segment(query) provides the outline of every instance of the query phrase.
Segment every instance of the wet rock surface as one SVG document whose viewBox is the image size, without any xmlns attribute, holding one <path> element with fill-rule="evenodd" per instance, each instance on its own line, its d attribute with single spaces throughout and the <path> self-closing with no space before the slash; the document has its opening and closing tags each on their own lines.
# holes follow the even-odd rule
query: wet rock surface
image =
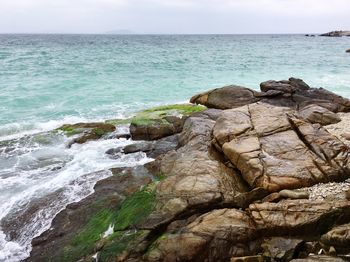
<svg viewBox="0 0 350 262">
<path fill-rule="evenodd" d="M 110 133 L 116 130 L 115 126 L 111 124 L 97 122 L 95 123 L 87 123 L 67 124 L 62 126 L 57 129 L 58 130 L 63 132 L 68 136 L 72 136 L 77 135 L 69 144 L 70 147 L 73 143 L 82 144 L 92 140 L 96 140 L 99 139 L 105 135 Z"/>
<path fill-rule="evenodd" d="M 141 142 L 129 145 L 124 147 L 123 150 L 124 153 L 127 154 L 138 152 L 145 152 L 148 157 L 155 158 L 169 151 L 177 149 L 179 145 L 178 136 L 179 135 L 173 135 L 171 136 L 165 137 L 155 141 L 149 141 Z"/>
<path fill-rule="evenodd" d="M 73 261 L 80 254 L 68 254 L 67 249 L 73 249 L 76 244 L 72 240 L 76 237 L 78 233 L 86 227 L 92 219 L 100 216 L 103 224 L 103 219 L 107 219 L 109 213 L 113 213 L 120 205 L 126 197 L 139 190 L 140 187 L 147 184 L 151 181 L 151 177 L 143 167 L 131 169 L 115 169 L 111 172 L 115 173 L 110 177 L 100 181 L 94 186 L 95 192 L 91 195 L 79 202 L 70 204 L 56 216 L 52 223 L 52 229 L 47 231 L 32 241 L 33 250 L 31 252 L 31 256 L 25 261 Z M 77 250 L 76 252 L 84 253 L 84 250 Z M 95 246 L 88 251 L 94 252 Z M 87 239 L 82 239 L 82 241 L 90 241 Z M 90 248 L 85 246 L 82 248 Z"/>
<path fill-rule="evenodd" d="M 139 142 L 120 149 L 111 149 L 109 154 L 144 152 L 156 160 L 143 166 L 112 170 L 114 175 L 97 183 L 93 194 L 78 203 L 72 204 L 58 214 L 50 229 L 33 241 L 33 250 L 29 261 L 93 261 L 93 256 L 100 261 L 248 261 L 343 261 L 348 253 L 350 213 L 350 202 L 346 196 L 350 187 L 346 179 L 350 177 L 350 149 L 331 129 L 340 118 L 332 112 L 346 111 L 350 109 L 349 101 L 323 89 L 313 89 L 301 80 L 292 78 L 287 81 L 269 81 L 261 84 L 261 93 L 242 87 L 232 86 L 214 90 L 193 97 L 191 101 L 214 108 L 203 111 L 186 114 L 176 135 L 170 132 L 151 138 L 150 126 L 156 127 L 159 119 L 146 124 L 146 129 L 138 129 L 140 136 L 153 141 Z M 107 217 L 101 219 L 94 216 L 107 209 Z M 323 127 L 331 122 L 329 130 Z"/>
</svg>

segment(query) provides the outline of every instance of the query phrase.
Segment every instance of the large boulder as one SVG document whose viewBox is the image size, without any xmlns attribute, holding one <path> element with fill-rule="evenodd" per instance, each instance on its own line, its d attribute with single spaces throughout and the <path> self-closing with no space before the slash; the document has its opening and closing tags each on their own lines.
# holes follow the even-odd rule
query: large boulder
<svg viewBox="0 0 350 262">
<path fill-rule="evenodd" d="M 191 98 L 191 102 L 204 105 L 210 108 L 227 109 L 237 108 L 246 105 L 260 101 L 274 105 L 298 109 L 311 104 L 315 104 L 328 109 L 333 112 L 350 112 L 350 100 L 344 98 L 322 88 L 310 88 L 305 82 L 300 79 L 295 78 L 291 78 L 288 80 L 276 81 L 272 80 L 261 83 L 260 85 L 261 93 L 248 88 L 237 86 L 228 86 L 211 90 L 207 92 L 196 95 Z"/>
<path fill-rule="evenodd" d="M 272 203 L 268 202 L 251 204 L 249 207 L 249 211 L 250 215 L 255 222 L 258 230 L 265 236 L 287 235 L 292 236 L 318 236 L 326 232 L 334 225 L 345 223 L 350 220 L 350 201 L 343 200 L 339 201 L 332 201 L 328 202 L 322 201 L 300 200 L 283 200 L 277 203 Z"/>
<path fill-rule="evenodd" d="M 221 150 L 234 166 L 239 169 L 243 177 L 252 188 L 261 187 L 271 192 L 275 192 L 284 189 L 290 189 L 310 186 L 316 183 L 342 180 L 350 176 L 350 163 L 349 159 L 350 149 L 338 139 L 334 137 L 319 125 L 313 125 L 294 116 L 289 108 L 277 107 L 262 103 L 257 103 L 235 109 L 225 110 L 222 115 L 216 122 L 213 132 L 215 146 Z"/>
<path fill-rule="evenodd" d="M 218 209 L 205 214 L 199 217 L 194 221 L 177 232 L 168 233 L 161 237 L 153 244 L 154 248 L 146 255 L 146 261 L 153 261 L 151 262 L 162 261 L 166 262 L 175 261 L 229 261 L 230 257 L 235 256 L 243 256 L 251 254 L 255 251 L 256 246 L 252 243 L 248 244 L 249 241 L 254 240 L 257 236 L 254 223 L 251 219 L 245 212 L 233 209 Z"/>
<path fill-rule="evenodd" d="M 291 78 L 287 81 L 284 80 L 280 81 L 274 81 L 272 80 L 261 83 L 260 87 L 263 92 L 277 90 L 282 91 L 278 88 L 283 87 L 288 90 L 283 91 L 283 95 L 279 97 L 262 99 L 261 101 L 275 105 L 280 106 L 286 106 L 291 107 L 295 109 L 299 109 L 311 104 L 315 104 L 328 109 L 333 112 L 350 112 L 350 100 L 342 97 L 338 95 L 323 88 L 312 88 L 308 86 L 305 82 L 300 79 L 295 78 Z"/>
<path fill-rule="evenodd" d="M 312 123 L 317 123 L 322 125 L 323 126 L 337 123 L 341 121 L 341 119 L 336 113 L 332 112 L 325 108 L 317 105 L 312 104 L 305 107 L 300 110 L 299 109 L 298 115 L 302 118 Z"/>
<path fill-rule="evenodd" d="M 216 89 L 203 93 L 197 95 L 192 97 L 190 101 L 191 103 L 195 103 L 204 105 L 210 108 L 225 109 L 234 108 L 259 101 L 259 98 L 256 98 L 257 92 L 245 87 L 231 85 L 221 88 Z"/>
<path fill-rule="evenodd" d="M 208 208 L 228 204 L 232 206 L 241 207 L 247 206 L 254 199 L 266 193 L 258 190 L 250 193 L 245 181 L 236 170 L 225 165 L 219 155 L 214 148 L 211 148 L 211 131 L 216 121 L 209 119 L 197 117 L 191 117 L 186 120 L 182 133 L 179 138 L 181 148 L 169 152 L 162 157 L 159 164 L 158 172 L 166 178 L 156 185 L 157 199 L 157 204 L 155 210 L 141 227 L 148 229 L 153 228 L 173 220 L 182 215 L 195 213 L 198 208 Z"/>
</svg>

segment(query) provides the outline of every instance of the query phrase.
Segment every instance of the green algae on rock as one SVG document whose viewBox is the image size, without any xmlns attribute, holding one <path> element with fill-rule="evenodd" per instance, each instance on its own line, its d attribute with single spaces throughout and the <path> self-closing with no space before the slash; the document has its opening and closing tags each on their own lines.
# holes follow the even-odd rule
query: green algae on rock
<svg viewBox="0 0 350 262">
<path fill-rule="evenodd" d="M 177 104 L 175 105 L 170 105 L 151 108 L 140 112 L 136 114 L 136 116 L 132 118 L 130 128 L 131 135 L 134 140 L 154 140 L 177 133 L 181 132 L 184 120 L 188 116 L 194 113 L 200 112 L 206 109 L 206 107 L 197 105 L 187 104 Z"/>
<path fill-rule="evenodd" d="M 135 227 L 138 224 L 152 212 L 154 208 L 155 204 L 154 204 L 156 196 L 153 183 L 140 190 L 124 200 L 115 218 L 114 231 L 120 231 Z"/>
<path fill-rule="evenodd" d="M 116 128 L 114 124 L 97 122 L 95 123 L 84 123 L 70 124 L 66 124 L 56 129 L 58 131 L 63 131 L 65 135 L 69 137 L 70 136 L 81 134 L 81 135 L 74 139 L 71 143 L 73 144 L 75 143 L 82 144 L 88 141 L 92 140 L 96 140 L 100 138 L 104 135 L 111 132 L 115 131 Z"/>
<path fill-rule="evenodd" d="M 98 261 L 102 262 L 106 262 L 115 261 L 116 256 L 123 254 L 126 250 L 130 249 L 135 245 L 141 241 L 148 235 L 149 231 L 145 230 L 140 230 L 138 231 L 119 231 L 112 234 L 104 245 L 102 249 L 98 254 Z"/>
<path fill-rule="evenodd" d="M 113 222 L 113 218 L 114 218 L 116 214 L 116 210 L 108 209 L 102 209 L 101 211 L 91 217 L 88 223 L 84 227 L 72 240 L 69 246 L 64 249 L 63 257 L 63 261 L 74 261 L 78 260 L 82 257 L 90 254 L 94 252 L 96 242 L 97 242 L 101 239 L 101 235 L 107 230 L 109 225 Z"/>
</svg>

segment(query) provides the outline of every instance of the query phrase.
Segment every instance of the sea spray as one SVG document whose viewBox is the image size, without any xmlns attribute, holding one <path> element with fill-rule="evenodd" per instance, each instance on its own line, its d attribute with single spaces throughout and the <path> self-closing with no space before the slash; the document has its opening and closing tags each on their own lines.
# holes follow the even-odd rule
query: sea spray
<svg viewBox="0 0 350 262">
<path fill-rule="evenodd" d="M 111 175 L 110 171 L 100 171 L 114 167 L 131 166 L 143 164 L 151 160 L 143 153 L 139 153 L 127 155 L 121 154 L 119 159 L 109 158 L 104 151 L 114 147 L 122 147 L 133 142 L 125 139 L 112 139 L 92 141 L 82 145 L 74 144 L 71 148 L 67 148 L 68 138 L 57 132 L 48 142 L 43 138 L 38 142 L 33 137 L 19 138 L 11 144 L 17 146 L 11 150 L 7 148 L 0 156 L 0 163 L 7 168 L 1 170 L 0 191 L 0 208 L 1 212 L 0 219 L 0 261 L 18 261 L 27 257 L 31 249 L 31 240 L 49 228 L 53 217 L 70 203 L 78 201 L 93 192 L 93 187 L 97 181 Z M 27 149 L 21 151 L 21 146 Z"/>
</svg>

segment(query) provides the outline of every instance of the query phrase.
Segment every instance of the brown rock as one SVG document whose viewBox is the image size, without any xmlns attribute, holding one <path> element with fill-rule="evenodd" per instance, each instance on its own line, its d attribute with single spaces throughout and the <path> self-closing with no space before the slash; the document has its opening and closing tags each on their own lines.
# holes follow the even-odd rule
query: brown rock
<svg viewBox="0 0 350 262">
<path fill-rule="evenodd" d="M 321 242 L 326 245 L 329 246 L 333 246 L 338 250 L 349 252 L 350 250 L 350 224 L 346 224 L 338 226 L 337 226 L 332 229 L 321 237 Z"/>
<path fill-rule="evenodd" d="M 279 193 L 275 192 L 273 193 L 272 193 L 262 199 L 261 202 L 277 202 L 281 200 L 282 198 Z"/>
<path fill-rule="evenodd" d="M 322 125 L 323 126 L 337 123 L 341 121 L 341 119 L 337 114 L 332 112 L 327 109 L 317 105 L 308 105 L 300 110 L 298 113 L 299 116 L 304 119 L 310 122 L 311 123 L 317 123 Z"/>
<path fill-rule="evenodd" d="M 214 126 L 213 132 L 215 145 L 220 148 L 233 165 L 241 172 L 243 177 L 251 187 L 261 187 L 271 192 L 308 186 L 321 182 L 342 180 L 350 175 L 350 164 L 348 156 L 350 151 L 342 142 L 328 133 L 325 129 L 318 125 L 314 125 L 292 116 L 293 111 L 287 108 L 277 107 L 262 103 L 257 103 L 235 109 L 225 110 Z"/>
<path fill-rule="evenodd" d="M 300 239 L 296 239 L 279 237 L 272 237 L 274 238 L 269 238 L 265 239 L 261 246 L 263 247 L 264 253 L 263 252 L 264 257 L 270 258 L 271 261 L 290 261 L 296 255 L 296 251 L 304 242 L 304 241 Z"/>
<path fill-rule="evenodd" d="M 263 256 L 259 255 L 255 255 L 257 256 L 252 256 L 236 257 L 232 257 L 230 261 L 231 262 L 264 262 L 264 260 Z"/>
<path fill-rule="evenodd" d="M 145 152 L 148 157 L 155 158 L 172 150 L 174 150 L 179 147 L 178 142 L 178 135 L 171 135 L 173 136 L 168 136 L 155 141 L 146 141 L 128 145 L 124 147 L 123 152 L 126 154 L 134 153 L 139 152 Z"/>
<path fill-rule="evenodd" d="M 214 149 L 210 149 L 211 131 L 215 123 L 213 120 L 195 117 L 191 117 L 187 119 L 179 139 L 183 146 L 175 151 L 171 151 L 164 155 L 160 161 L 159 172 L 166 175 L 166 178 L 157 185 L 157 204 L 156 209 L 142 226 L 144 228 L 152 228 L 158 225 L 172 220 L 182 213 L 191 214 L 199 205 L 202 209 L 230 203 L 231 206 L 245 206 L 249 203 L 256 197 L 265 196 L 265 192 L 255 191 L 250 193 L 245 183 L 238 172 L 222 163 Z"/>
<path fill-rule="evenodd" d="M 279 193 L 280 196 L 284 198 L 295 199 L 307 199 L 309 198 L 309 194 L 308 192 L 304 190 L 305 191 L 295 190 L 288 190 L 284 189 L 286 190 L 281 190 Z"/>
<path fill-rule="evenodd" d="M 249 211 L 251 216 L 255 222 L 258 230 L 265 235 L 299 235 L 316 236 L 327 231 L 329 227 L 335 224 L 350 220 L 350 201 L 335 201 L 331 202 L 302 200 L 284 200 L 277 203 L 271 203 L 267 202 L 259 204 L 251 204 L 249 207 Z"/>
<path fill-rule="evenodd" d="M 347 48 L 346 53 L 350 53 L 350 49 L 348 49 Z"/>
<path fill-rule="evenodd" d="M 247 88 L 239 86 L 232 85 L 212 90 L 192 97 L 190 101 L 191 103 L 195 103 L 205 105 L 210 108 L 225 109 L 235 108 L 256 102 L 260 100 L 256 97 L 257 92 Z"/>
<path fill-rule="evenodd" d="M 341 136 L 347 140 L 349 140 L 350 142 L 350 133 L 345 133 L 341 135 Z"/>
<path fill-rule="evenodd" d="M 350 190 L 347 190 L 345 193 L 345 198 L 348 200 L 350 200 Z"/>
<path fill-rule="evenodd" d="M 321 255 L 312 255 L 306 258 L 296 259 L 291 260 L 291 262 L 345 262 L 346 260 L 341 259 L 343 258 L 329 256 Z"/>
<path fill-rule="evenodd" d="M 248 255 L 257 247 L 252 244 L 248 245 L 246 243 L 256 238 L 256 230 L 253 222 L 245 212 L 233 209 L 220 209 L 212 211 L 201 216 L 177 233 L 165 234 L 162 238 L 158 239 L 154 245 L 155 248 L 147 254 L 147 261 L 227 261 L 234 256 L 243 256 Z"/>
<path fill-rule="evenodd" d="M 156 140 L 168 136 L 181 132 L 183 123 L 183 119 L 179 117 L 169 117 L 165 119 L 156 119 L 152 120 L 147 123 L 143 124 L 131 123 L 130 130 L 131 136 L 133 140 Z"/>
<path fill-rule="evenodd" d="M 350 112 L 350 100 L 344 98 L 322 88 L 310 88 L 303 80 L 295 78 L 291 78 L 288 80 L 276 81 L 272 80 L 261 83 L 260 86 L 262 92 L 258 92 L 245 87 L 235 86 L 227 86 L 222 88 L 218 88 L 192 97 L 190 102 L 204 105 L 210 108 L 227 109 L 231 109 L 258 102 L 259 101 L 271 104 L 277 106 L 289 107 L 295 109 L 299 109 L 311 104 L 319 105 L 333 112 Z"/>
</svg>

